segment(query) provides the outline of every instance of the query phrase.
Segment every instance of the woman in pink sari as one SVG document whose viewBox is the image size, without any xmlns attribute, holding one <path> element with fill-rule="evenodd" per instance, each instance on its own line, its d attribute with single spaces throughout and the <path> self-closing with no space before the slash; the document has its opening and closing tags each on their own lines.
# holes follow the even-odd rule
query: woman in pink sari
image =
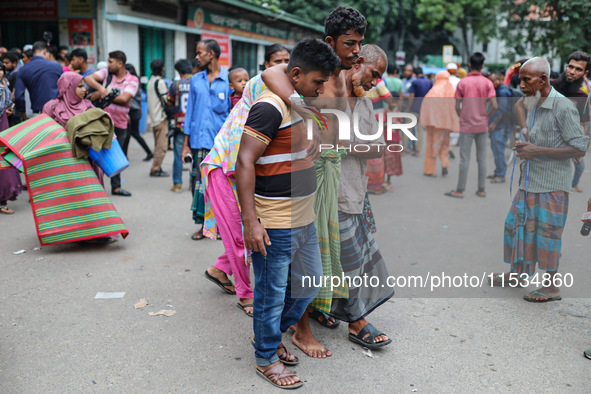
<svg viewBox="0 0 591 394">
<path fill-rule="evenodd" d="M 450 74 L 446 71 L 439 71 L 436 76 L 436 81 L 434 85 L 424 98 L 420 111 L 420 123 L 427 131 L 426 150 L 423 173 L 426 176 L 436 177 L 437 167 L 437 156 L 441 159 L 442 175 L 447 175 L 450 164 L 448 156 L 450 136 L 450 132 L 459 132 L 459 118 L 455 110 L 455 102 L 454 95 L 455 91 L 449 80 Z"/>
</svg>

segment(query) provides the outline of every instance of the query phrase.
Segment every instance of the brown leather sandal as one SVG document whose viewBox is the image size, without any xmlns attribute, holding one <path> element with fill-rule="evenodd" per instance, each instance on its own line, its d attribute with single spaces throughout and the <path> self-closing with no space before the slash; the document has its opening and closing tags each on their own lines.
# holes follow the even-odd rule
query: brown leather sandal
<svg viewBox="0 0 591 394">
<path fill-rule="evenodd" d="M 298 364 L 299 360 L 297 356 L 291 354 L 287 349 L 282 343 L 280 343 L 277 349 L 277 354 L 281 362 L 285 365 L 290 366 L 294 366 Z M 283 350 L 281 353 L 279 352 Z"/>
<path fill-rule="evenodd" d="M 256 368 L 256 373 L 261 377 L 269 382 L 278 388 L 285 389 L 296 389 L 304 385 L 302 381 L 294 383 L 290 385 L 281 385 L 277 383 L 279 380 L 287 378 L 298 377 L 295 373 L 290 372 L 279 360 L 269 366 L 269 368 L 262 372 L 259 368 Z"/>
</svg>

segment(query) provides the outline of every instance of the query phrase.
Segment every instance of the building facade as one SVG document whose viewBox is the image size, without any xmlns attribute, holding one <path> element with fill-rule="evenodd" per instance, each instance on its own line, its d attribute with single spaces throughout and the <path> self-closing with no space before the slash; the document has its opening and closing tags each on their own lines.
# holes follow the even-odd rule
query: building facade
<svg viewBox="0 0 591 394">
<path fill-rule="evenodd" d="M 304 37 L 323 37 L 323 27 L 311 24 L 292 15 L 274 12 L 269 9 L 238 0 L 219 0 L 197 1 L 175 0 L 32 0 L 12 1 L 0 0 L 4 10 L 0 15 L 0 45 L 9 49 L 15 47 L 21 48 L 43 38 L 43 32 L 50 31 L 53 37 L 52 45 L 65 45 L 72 49 L 82 47 L 87 50 L 91 67 L 95 68 L 98 61 L 106 61 L 110 51 L 124 50 L 130 63 L 134 64 L 142 76 L 150 77 L 149 63 L 154 59 L 161 58 L 165 61 L 166 77 L 172 79 L 174 75 L 174 61 L 183 58 L 194 59 L 197 42 L 202 39 L 211 38 L 218 40 L 222 49 L 221 65 L 228 68 L 233 65 L 241 65 L 253 76 L 260 71 L 266 46 L 276 43 L 280 43 L 290 47 Z"/>
</svg>

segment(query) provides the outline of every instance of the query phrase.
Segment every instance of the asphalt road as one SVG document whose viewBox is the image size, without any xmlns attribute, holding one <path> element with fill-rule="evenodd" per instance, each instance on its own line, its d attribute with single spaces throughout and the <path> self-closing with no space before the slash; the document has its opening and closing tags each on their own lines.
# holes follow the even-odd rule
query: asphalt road
<svg viewBox="0 0 591 394">
<path fill-rule="evenodd" d="M 191 219 L 187 171 L 182 194 L 170 193 L 171 178 L 149 178 L 149 164 L 140 160 L 145 156 L 135 141 L 130 144 L 131 167 L 123 173 L 123 187 L 134 193 L 131 198 L 113 196 L 113 201 L 131 232 L 128 238 L 109 245 L 85 246 L 70 244 L 39 248 L 26 191 L 11 206 L 17 213 L 0 217 L 0 393 L 133 393 L 280 392 L 255 375 L 253 351 L 250 342 L 253 322 L 235 306 L 237 300 L 203 278 L 203 272 L 223 250 L 221 241 L 192 241 L 189 236 L 196 228 Z M 346 324 L 332 331 L 313 323 L 312 330 L 335 354 L 327 360 L 313 360 L 294 348 L 287 333 L 283 341 L 302 361 L 295 370 L 307 382 L 299 392 L 328 392 L 360 390 L 374 393 L 407 392 L 429 393 L 448 392 L 588 392 L 591 385 L 591 361 L 582 356 L 583 349 L 591 348 L 591 301 L 589 291 L 591 280 L 591 239 L 579 236 L 580 217 L 591 194 L 591 176 L 588 168 L 580 184 L 586 193 L 571 194 L 569 217 L 563 239 L 563 255 L 560 272 L 573 274 L 574 286 L 563 290 L 563 301 L 535 305 L 521 300 L 527 290 L 483 287 L 454 289 L 398 287 L 395 296 L 367 319 L 393 339 L 391 346 L 370 355 L 347 339 Z M 394 192 L 370 197 L 378 227 L 376 238 L 393 276 L 441 275 L 478 277 L 507 269 L 502 260 L 503 222 L 510 205 L 509 184 L 488 185 L 486 199 L 476 197 L 476 164 L 473 157 L 465 199 L 459 201 L 442 195 L 456 186 L 459 159 L 453 161 L 449 177 L 431 179 L 422 176 L 422 159 L 404 158 L 404 175 L 394 179 Z M 122 299 L 94 299 L 97 292 L 126 292 Z M 177 311 L 172 317 L 148 315 L 164 309 Z M 144 297 L 149 306 L 134 310 L 134 304 Z M 164 169 L 171 170 L 172 152 L 167 153 Z M 489 150 L 489 174 L 494 168 Z M 26 254 L 12 254 L 24 248 Z"/>
</svg>

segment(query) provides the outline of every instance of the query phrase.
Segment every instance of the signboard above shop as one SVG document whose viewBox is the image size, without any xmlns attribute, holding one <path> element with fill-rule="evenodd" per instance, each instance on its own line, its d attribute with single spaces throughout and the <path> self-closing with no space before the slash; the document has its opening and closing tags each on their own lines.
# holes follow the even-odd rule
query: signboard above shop
<svg viewBox="0 0 591 394">
<path fill-rule="evenodd" d="M 2 2 L 2 8 L 0 12 L 0 19 L 4 20 L 37 19 L 47 20 L 50 19 L 58 19 L 58 0 L 17 0 L 19 1 Z"/>
<path fill-rule="evenodd" d="M 189 7 L 187 26 L 211 32 L 244 37 L 259 40 L 271 41 L 288 45 L 294 45 L 295 41 L 293 33 L 286 29 L 276 27 L 260 22 L 253 21 L 239 17 L 226 15 L 220 12 L 210 10 L 203 8 Z"/>
</svg>

